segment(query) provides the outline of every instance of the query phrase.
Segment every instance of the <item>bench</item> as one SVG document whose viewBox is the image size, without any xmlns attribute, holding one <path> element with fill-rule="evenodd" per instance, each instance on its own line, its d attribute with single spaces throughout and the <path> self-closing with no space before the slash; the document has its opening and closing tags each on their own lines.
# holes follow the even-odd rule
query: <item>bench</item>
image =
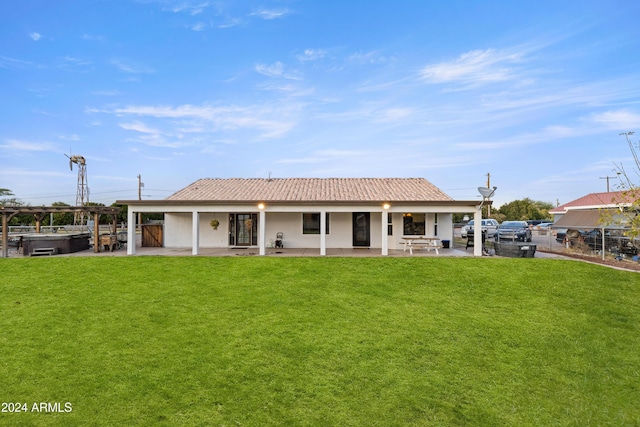
<svg viewBox="0 0 640 427">
<path fill-rule="evenodd" d="M 415 241 L 410 241 L 406 243 L 406 247 L 408 247 L 411 255 L 412 254 L 413 255 L 413 246 L 420 247 L 421 249 L 425 249 L 429 251 L 433 249 L 436 253 L 437 254 L 439 255 L 439 251 L 443 246 L 440 244 L 434 244 L 434 243 L 430 241 L 426 241 L 414 240 Z"/>
</svg>

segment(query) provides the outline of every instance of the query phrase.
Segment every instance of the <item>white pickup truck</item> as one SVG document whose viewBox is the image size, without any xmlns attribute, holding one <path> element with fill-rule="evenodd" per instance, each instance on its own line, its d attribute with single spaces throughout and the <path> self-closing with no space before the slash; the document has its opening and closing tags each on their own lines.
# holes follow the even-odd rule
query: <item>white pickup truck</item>
<svg viewBox="0 0 640 427">
<path fill-rule="evenodd" d="M 499 224 L 495 219 L 482 219 L 482 223 L 481 228 L 483 232 L 486 232 L 487 237 L 494 237 L 497 231 Z M 470 220 L 466 225 L 462 227 L 461 232 L 461 236 L 466 239 L 467 236 L 467 232 L 474 229 L 474 220 Z"/>
</svg>

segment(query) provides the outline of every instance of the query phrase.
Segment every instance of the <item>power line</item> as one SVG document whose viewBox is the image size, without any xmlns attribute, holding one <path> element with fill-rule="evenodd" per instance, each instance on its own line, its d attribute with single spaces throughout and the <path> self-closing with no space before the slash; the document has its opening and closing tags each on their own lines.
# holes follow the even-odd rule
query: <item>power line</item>
<svg viewBox="0 0 640 427">
<path fill-rule="evenodd" d="M 36 199 L 55 198 L 62 197 L 71 197 L 75 196 L 74 194 L 52 195 L 40 196 L 42 195 L 31 196 L 27 194 L 19 196 L 23 198 Z M 110 194 L 115 193 L 119 193 L 136 192 L 136 189 L 130 189 L 126 190 L 116 190 L 100 192 L 91 192 L 91 195 Z M 163 192 L 167 192 L 172 193 L 176 191 L 176 190 L 147 189 L 146 191 Z"/>
</svg>

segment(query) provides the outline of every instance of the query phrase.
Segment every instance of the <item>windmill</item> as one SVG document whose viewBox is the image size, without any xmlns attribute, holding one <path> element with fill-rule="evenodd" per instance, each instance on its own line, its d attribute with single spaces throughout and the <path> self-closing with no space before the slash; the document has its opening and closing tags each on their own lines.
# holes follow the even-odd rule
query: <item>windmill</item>
<svg viewBox="0 0 640 427">
<path fill-rule="evenodd" d="M 69 158 L 69 167 L 72 172 L 74 163 L 78 165 L 78 175 L 76 199 L 76 207 L 82 207 L 86 206 L 89 200 L 89 190 L 87 182 L 86 161 L 83 156 L 75 155 L 64 155 Z M 84 225 L 85 221 L 85 211 L 76 211 L 74 214 L 74 225 Z"/>
</svg>

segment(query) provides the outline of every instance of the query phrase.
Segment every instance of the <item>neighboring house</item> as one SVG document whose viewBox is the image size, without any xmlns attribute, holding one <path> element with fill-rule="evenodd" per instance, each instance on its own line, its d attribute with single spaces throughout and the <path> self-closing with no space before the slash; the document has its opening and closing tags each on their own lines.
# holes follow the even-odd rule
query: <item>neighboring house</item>
<svg viewBox="0 0 640 427">
<path fill-rule="evenodd" d="M 326 255 L 326 248 L 371 248 L 381 250 L 381 255 L 387 255 L 389 249 L 402 249 L 404 236 L 424 236 L 453 241 L 452 213 L 474 213 L 475 221 L 480 221 L 481 213 L 478 200 L 456 201 L 424 178 L 331 178 L 233 179 L 201 179 L 163 200 L 129 200 L 116 202 L 128 205 L 129 241 L 134 241 L 135 220 L 137 213 L 164 213 L 164 246 L 171 248 L 191 248 L 194 255 L 202 248 L 258 247 L 261 256 L 274 245 L 278 232 L 283 233 L 285 248 L 318 248 L 321 255 Z M 474 248 L 474 255 L 481 255 L 481 245 L 479 241 Z M 128 245 L 128 254 L 135 254 L 135 245 Z M 215 230 L 212 222 L 218 224 Z"/>
<path fill-rule="evenodd" d="M 634 203 L 630 195 L 625 196 L 623 192 L 619 191 L 617 192 L 612 192 L 592 193 L 557 207 L 548 212 L 554 216 L 554 228 L 568 228 L 583 229 L 598 228 L 602 227 L 600 219 L 601 213 L 606 211 L 610 217 L 618 220 L 622 219 L 616 212 L 627 207 Z M 607 228 L 613 227 L 610 224 Z"/>
<path fill-rule="evenodd" d="M 554 222 L 556 221 L 566 213 L 571 210 L 591 210 L 617 208 L 621 206 L 629 206 L 631 202 L 630 198 L 625 198 L 623 192 L 617 191 L 619 192 L 612 192 L 592 193 L 554 208 L 548 212 L 554 216 Z"/>
</svg>

